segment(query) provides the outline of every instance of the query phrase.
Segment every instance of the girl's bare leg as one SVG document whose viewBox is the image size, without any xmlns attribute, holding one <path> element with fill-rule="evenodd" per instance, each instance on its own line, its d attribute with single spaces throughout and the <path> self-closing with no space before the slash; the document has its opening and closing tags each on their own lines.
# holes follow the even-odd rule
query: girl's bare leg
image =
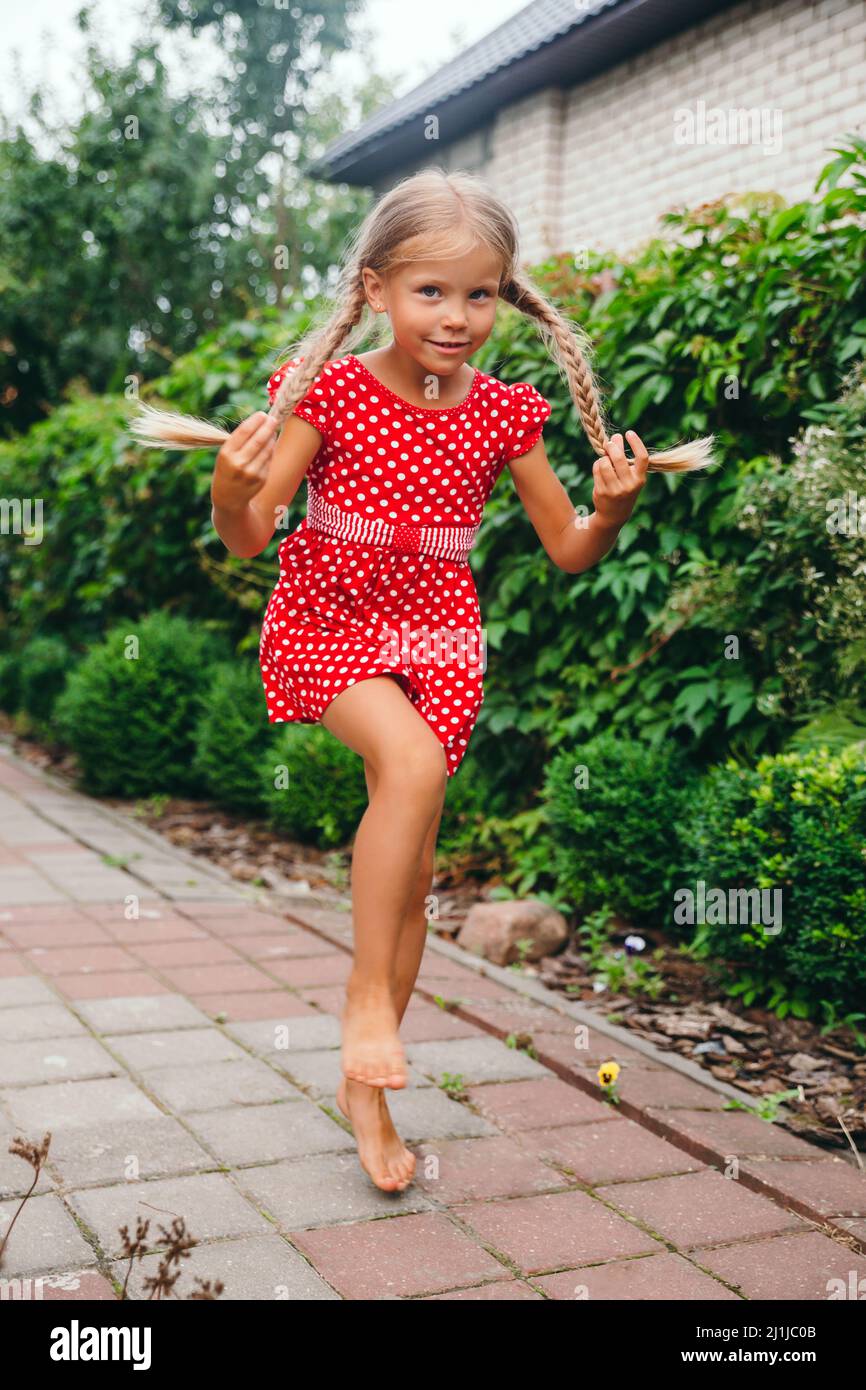
<svg viewBox="0 0 866 1390">
<path fill-rule="evenodd" d="M 347 987 L 347 1002 L 344 1014 L 343 1069 L 346 1077 L 369 1085 L 400 1088 L 406 1085 L 405 1055 L 397 1033 L 400 1019 L 395 999 L 406 994 L 406 967 L 399 946 L 405 916 L 417 894 L 427 835 L 443 803 L 446 781 L 446 760 L 442 744 L 405 695 L 395 679 L 387 676 L 366 679 L 338 694 L 327 709 L 321 722 L 340 740 L 360 754 L 375 776 L 371 800 L 356 832 L 352 864 L 355 963 Z M 417 946 L 407 954 L 410 965 Z"/>
</svg>

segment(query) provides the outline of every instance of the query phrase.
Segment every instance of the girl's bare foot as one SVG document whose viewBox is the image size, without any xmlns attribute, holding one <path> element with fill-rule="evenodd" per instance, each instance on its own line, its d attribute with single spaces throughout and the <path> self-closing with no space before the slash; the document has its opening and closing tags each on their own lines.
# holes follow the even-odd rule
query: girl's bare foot
<svg viewBox="0 0 866 1390">
<path fill-rule="evenodd" d="M 378 1187 L 385 1191 L 404 1190 L 413 1179 L 416 1162 L 415 1156 L 401 1141 L 395 1130 L 382 1089 L 367 1086 L 343 1077 L 339 1084 L 336 1097 L 339 1107 L 351 1124 L 358 1146 L 359 1159 L 363 1168 Z"/>
<path fill-rule="evenodd" d="M 343 1030 L 342 1059 L 344 1076 L 369 1087 L 404 1088 L 407 1083 L 405 1055 L 398 1033 L 398 1019 L 389 989 L 353 988 L 350 981 L 342 1020 Z"/>
</svg>

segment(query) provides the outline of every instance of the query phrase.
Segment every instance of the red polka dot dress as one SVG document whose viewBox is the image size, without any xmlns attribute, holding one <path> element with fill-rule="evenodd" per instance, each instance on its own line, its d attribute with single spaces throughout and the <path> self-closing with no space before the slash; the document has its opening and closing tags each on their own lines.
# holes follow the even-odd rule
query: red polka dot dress
<svg viewBox="0 0 866 1390">
<path fill-rule="evenodd" d="M 525 454 L 539 439 L 552 407 L 529 382 L 508 385 L 478 370 L 463 402 L 447 408 L 413 406 L 392 392 L 353 354 L 326 364 L 293 412 L 318 429 L 323 441 L 307 472 L 307 515 L 279 545 L 279 577 L 266 608 L 260 642 L 260 664 L 270 722 L 318 723 L 333 697 L 362 680 L 390 673 L 443 745 L 449 778 L 462 762 L 483 698 L 484 642 L 474 577 L 467 558 L 486 503 L 506 462 Z M 284 373 L 298 364 L 295 358 L 272 375 L 267 386 L 272 403 Z"/>
</svg>

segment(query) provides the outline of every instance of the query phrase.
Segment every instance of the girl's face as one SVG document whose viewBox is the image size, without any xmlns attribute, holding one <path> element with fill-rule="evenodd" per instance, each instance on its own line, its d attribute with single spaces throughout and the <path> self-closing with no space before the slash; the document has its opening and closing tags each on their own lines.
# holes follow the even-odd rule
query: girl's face
<svg viewBox="0 0 866 1390">
<path fill-rule="evenodd" d="M 368 268 L 363 271 L 371 304 L 384 304 L 389 315 L 396 343 L 430 373 L 451 375 L 486 341 L 493 328 L 502 267 L 498 258 L 488 250 L 480 247 L 460 259 L 413 261 L 397 269 L 384 280 Z"/>
</svg>

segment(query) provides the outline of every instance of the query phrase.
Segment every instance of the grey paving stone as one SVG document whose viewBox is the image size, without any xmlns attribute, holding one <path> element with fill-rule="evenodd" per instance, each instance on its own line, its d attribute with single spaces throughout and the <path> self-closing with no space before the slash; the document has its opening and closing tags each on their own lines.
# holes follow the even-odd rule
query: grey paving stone
<svg viewBox="0 0 866 1390">
<path fill-rule="evenodd" d="M 339 1019 L 331 1015 L 323 1014 L 317 1017 L 282 1018 L 235 1022 L 224 1025 L 226 1030 L 259 1055 L 278 1062 L 285 1059 L 288 1053 L 336 1048 L 341 1046 L 341 1028 Z M 287 1048 L 279 1044 L 287 1037 Z"/>
<path fill-rule="evenodd" d="M 34 974 L 0 979 L 0 1009 L 21 1007 L 33 1004 L 58 1004 L 58 996 L 46 983 Z"/>
<path fill-rule="evenodd" d="M 147 1084 L 149 1090 L 158 1097 L 171 1109 L 181 1113 L 210 1110 L 232 1105 L 250 1105 L 284 1098 L 290 1093 L 291 1083 L 258 1060 L 245 1058 L 243 1060 L 211 1063 L 206 1066 L 166 1067 L 148 1073 Z"/>
<path fill-rule="evenodd" d="M 121 996 L 96 1000 L 75 1002 L 75 1010 L 98 1033 L 115 1035 L 181 1028 L 201 1028 L 211 1023 L 209 1017 L 179 993 L 166 995 Z"/>
<path fill-rule="evenodd" d="M 106 1255 L 120 1256 L 122 1241 L 118 1230 L 125 1224 L 134 1232 L 138 1217 L 151 1220 L 146 1239 L 149 1247 L 162 1244 L 159 1227 L 170 1228 L 175 1216 L 184 1217 L 187 1232 L 198 1240 L 241 1235 L 270 1233 L 272 1228 L 262 1215 L 243 1197 L 225 1175 L 216 1172 L 81 1190 L 69 1194 L 67 1201 L 95 1234 Z"/>
<path fill-rule="evenodd" d="M 464 1104 L 451 1099 L 436 1086 L 421 1089 L 408 1088 L 401 1090 L 387 1089 L 387 1102 L 395 1127 L 403 1140 L 408 1143 L 437 1139 L 493 1135 L 501 1133 L 485 1119 L 477 1115 Z"/>
<path fill-rule="evenodd" d="M 223 1035 L 217 1027 L 189 1029 L 176 1029 L 128 1034 L 104 1034 L 105 1042 L 134 1070 L 143 1071 L 170 1066 L 201 1066 L 213 1062 L 243 1059 L 246 1055 L 242 1048 Z"/>
<path fill-rule="evenodd" d="M 219 1301 L 249 1300 L 343 1301 L 316 1272 L 277 1232 L 267 1235 L 209 1242 L 194 1247 L 183 1262 L 182 1273 L 175 1288 L 181 1299 L 194 1290 L 196 1277 L 206 1280 L 222 1280 L 224 1288 Z M 127 1286 L 129 1299 L 142 1300 L 150 1297 L 144 1289 L 144 1278 L 155 1276 L 160 1255 L 153 1254 L 135 1261 Z M 129 1261 L 117 1261 L 111 1268 L 122 1287 Z"/>
<path fill-rule="evenodd" d="M 67 1037 L 4 1044 L 0 1057 L 0 1086 L 7 1087 L 44 1083 L 63 1078 L 69 1080 L 117 1075 L 123 1068 L 98 1041 L 89 1037 Z"/>
<path fill-rule="evenodd" d="M 342 1058 L 340 1049 L 328 1049 L 318 1051 L 284 1052 L 276 1055 L 274 1063 L 297 1084 L 304 1087 L 307 1093 L 315 1099 L 335 1096 L 342 1074 Z M 433 1084 L 429 1077 L 409 1066 L 409 1085 L 417 1087 L 425 1087 Z"/>
<path fill-rule="evenodd" d="M 34 1177 L 34 1169 L 25 1159 L 9 1152 L 9 1143 L 18 1132 L 0 1116 L 0 1200 L 15 1197 L 21 1198 L 29 1191 Z M 34 1195 L 54 1191 L 56 1186 L 53 1176 L 47 1167 L 43 1166 L 40 1170 L 38 1181 L 34 1190 Z M 21 1137 L 32 1142 L 41 1142 L 43 1133 L 37 1134 L 23 1134 Z M 0 1267 L 0 1277 L 2 1277 L 2 1267 Z"/>
<path fill-rule="evenodd" d="M 498 1039 L 490 1037 L 412 1043 L 406 1045 L 407 1059 L 420 1070 L 438 1081 L 444 1073 L 462 1076 L 466 1085 L 490 1081 L 501 1081 L 550 1076 L 547 1069 L 521 1051 L 508 1047 Z"/>
<path fill-rule="evenodd" d="M 39 875 L 27 870 L 20 871 L 6 866 L 4 870 L 3 899 L 6 906 L 27 905 L 47 905 L 70 902 L 69 898 L 55 886 Z"/>
<path fill-rule="evenodd" d="M 267 1105 L 224 1109 L 191 1115 L 187 1122 L 222 1162 L 229 1165 L 260 1164 L 287 1158 L 327 1152 L 356 1151 L 353 1137 L 316 1105 L 299 1093 L 294 1093 L 287 1101 Z"/>
<path fill-rule="evenodd" d="M 56 1002 L 0 1009 L 0 1044 L 77 1036 L 87 1036 L 87 1030 L 75 1015 L 61 1003 Z M 0 1073 L 2 1073 L 2 1054 L 0 1054 Z"/>
<path fill-rule="evenodd" d="M 108 1126 L 129 1119 L 156 1119 L 163 1112 L 127 1077 L 65 1082 L 0 1091 L 0 1097 L 10 1114 L 13 1123 L 34 1140 L 40 1139 L 47 1129 L 54 1134 L 62 1129 L 83 1128 L 97 1124 Z"/>
<path fill-rule="evenodd" d="M 235 1175 L 240 1186 L 287 1232 L 317 1226 L 427 1210 L 434 1204 L 412 1184 L 402 1192 L 384 1192 L 375 1185 L 360 1165 L 356 1154 L 324 1154 L 312 1157 L 274 1164 L 267 1167 L 238 1169 Z"/>
<path fill-rule="evenodd" d="M 56 1194 L 35 1195 L 26 1202 L 17 1219 L 5 1250 L 2 1277 L 7 1279 L 22 1275 L 93 1266 L 96 1262 L 96 1253 L 80 1232 L 74 1220 Z M 0 1203 L 0 1238 L 4 1237 L 20 1203 L 14 1200 Z"/>
<path fill-rule="evenodd" d="M 134 1180 L 185 1174 L 215 1168 L 217 1163 L 175 1118 L 158 1113 L 154 1119 L 119 1121 L 60 1131 L 52 1135 L 49 1159 L 67 1189 Z"/>
</svg>

